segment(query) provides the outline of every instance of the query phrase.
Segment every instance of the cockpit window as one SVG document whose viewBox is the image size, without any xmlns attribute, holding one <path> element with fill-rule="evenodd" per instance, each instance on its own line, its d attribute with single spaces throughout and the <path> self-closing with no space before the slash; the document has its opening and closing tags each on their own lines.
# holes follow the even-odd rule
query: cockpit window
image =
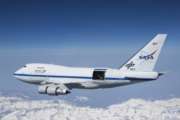
<svg viewBox="0 0 180 120">
<path fill-rule="evenodd" d="M 28 66 L 24 65 L 23 67 L 26 68 Z"/>
</svg>

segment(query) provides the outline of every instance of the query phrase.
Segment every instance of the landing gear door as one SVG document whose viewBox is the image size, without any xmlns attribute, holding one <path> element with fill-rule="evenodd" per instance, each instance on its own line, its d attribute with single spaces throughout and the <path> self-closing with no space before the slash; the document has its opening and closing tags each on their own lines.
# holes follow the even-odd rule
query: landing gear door
<svg viewBox="0 0 180 120">
<path fill-rule="evenodd" d="M 103 69 L 104 70 L 99 69 L 95 69 L 93 72 L 93 78 L 92 76 L 93 80 L 104 80 L 105 78 L 105 72 L 107 72 Z"/>
</svg>

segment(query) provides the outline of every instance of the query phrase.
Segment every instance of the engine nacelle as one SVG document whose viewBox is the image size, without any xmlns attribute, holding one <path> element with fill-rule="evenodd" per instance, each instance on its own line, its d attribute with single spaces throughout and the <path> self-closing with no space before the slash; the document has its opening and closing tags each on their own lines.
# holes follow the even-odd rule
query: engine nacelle
<svg viewBox="0 0 180 120">
<path fill-rule="evenodd" d="M 50 86 L 46 85 L 40 85 L 38 88 L 38 92 L 41 94 L 47 94 L 47 88 Z"/>
<path fill-rule="evenodd" d="M 54 85 L 50 84 L 48 85 L 40 85 L 38 88 L 38 92 L 41 94 L 56 95 L 62 95 L 70 93 L 70 90 L 65 88 L 65 87 L 58 85 Z"/>
<path fill-rule="evenodd" d="M 70 93 L 71 92 L 66 89 L 61 89 L 60 87 L 56 86 L 49 86 L 47 89 L 47 94 L 50 95 L 62 95 Z"/>
</svg>

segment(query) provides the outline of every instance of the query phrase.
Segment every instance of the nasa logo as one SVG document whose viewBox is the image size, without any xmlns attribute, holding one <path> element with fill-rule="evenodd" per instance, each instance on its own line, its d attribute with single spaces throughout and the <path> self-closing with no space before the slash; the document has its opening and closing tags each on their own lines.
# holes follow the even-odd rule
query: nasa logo
<svg viewBox="0 0 180 120">
<path fill-rule="evenodd" d="M 139 59 L 149 60 L 153 60 L 154 58 L 154 56 L 153 56 L 156 52 L 157 50 L 148 55 L 142 56 L 144 55 L 139 56 Z"/>
</svg>

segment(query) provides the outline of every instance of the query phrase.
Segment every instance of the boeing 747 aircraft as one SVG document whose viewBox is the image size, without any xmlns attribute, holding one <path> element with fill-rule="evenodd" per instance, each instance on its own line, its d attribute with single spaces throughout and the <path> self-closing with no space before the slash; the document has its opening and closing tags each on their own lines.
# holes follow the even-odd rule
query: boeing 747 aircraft
<svg viewBox="0 0 180 120">
<path fill-rule="evenodd" d="M 117 69 L 113 69 L 109 68 L 108 69 L 96 68 L 88 68 L 72 67 L 64 66 L 49 64 L 33 63 L 24 65 L 23 67 L 19 69 L 13 74 L 15 78 L 16 78 L 24 82 L 25 82 L 38 85 L 38 92 L 42 94 L 55 95 L 64 95 L 70 93 L 70 92 L 73 88 L 82 89 L 87 89 L 108 88 L 127 85 L 128 85 L 136 83 L 145 82 L 155 80 L 159 78 L 163 73 L 154 71 L 154 69 L 163 45 L 167 36 L 166 34 L 159 34 L 153 38 L 146 46 L 141 49 L 133 56 L 121 67 Z"/>
</svg>

